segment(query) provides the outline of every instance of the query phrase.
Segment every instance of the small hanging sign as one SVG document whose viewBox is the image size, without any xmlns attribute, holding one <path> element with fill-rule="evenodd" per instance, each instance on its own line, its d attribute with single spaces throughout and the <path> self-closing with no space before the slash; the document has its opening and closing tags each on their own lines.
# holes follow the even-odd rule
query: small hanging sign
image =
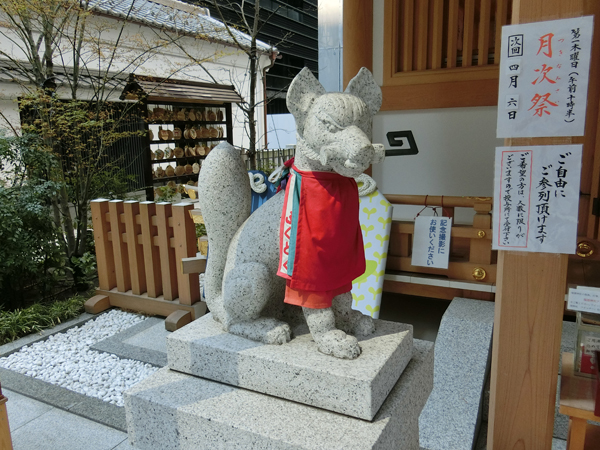
<svg viewBox="0 0 600 450">
<path fill-rule="evenodd" d="M 419 216 L 415 219 L 414 228 L 412 255 L 412 265 L 426 267 L 447 269 L 449 260 L 450 248 L 450 239 L 452 223 L 452 218 L 433 216 Z"/>
<path fill-rule="evenodd" d="M 506 26 L 502 27 L 502 32 L 498 106 L 497 138 L 517 137 L 572 136 L 582 136 L 584 132 L 593 26 L 593 16 L 574 18 Z"/>
<path fill-rule="evenodd" d="M 582 145 L 566 145 L 562 146 L 498 147 L 496 151 L 494 193 L 493 236 L 492 245 L 493 249 L 572 254 L 576 251 L 576 242 L 582 150 Z"/>
<path fill-rule="evenodd" d="M 581 287 L 575 288 L 569 288 L 567 307 L 568 310 L 599 314 L 600 314 L 600 290 L 591 288 Z"/>
</svg>

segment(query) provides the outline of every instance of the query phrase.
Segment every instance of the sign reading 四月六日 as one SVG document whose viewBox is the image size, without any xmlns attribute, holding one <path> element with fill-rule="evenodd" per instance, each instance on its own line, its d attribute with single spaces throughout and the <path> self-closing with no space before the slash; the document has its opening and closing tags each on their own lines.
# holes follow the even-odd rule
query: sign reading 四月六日
<svg viewBox="0 0 600 450">
<path fill-rule="evenodd" d="M 582 136 L 584 132 L 593 25 L 593 16 L 582 17 L 541 22 L 504 26 L 502 32 L 498 105 L 497 138 L 517 137 L 572 136 Z"/>
</svg>

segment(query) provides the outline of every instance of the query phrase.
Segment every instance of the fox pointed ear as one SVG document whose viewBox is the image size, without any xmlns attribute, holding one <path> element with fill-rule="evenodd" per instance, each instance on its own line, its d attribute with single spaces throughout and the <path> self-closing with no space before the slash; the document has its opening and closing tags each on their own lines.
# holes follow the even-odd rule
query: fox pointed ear
<svg viewBox="0 0 600 450">
<path fill-rule="evenodd" d="M 381 89 L 375 81 L 370 71 L 366 68 L 362 67 L 354 78 L 351 79 L 345 91 L 345 93 L 353 95 L 362 99 L 368 107 L 372 115 L 375 115 L 380 109 L 382 102 L 382 96 Z"/>
<path fill-rule="evenodd" d="M 302 137 L 303 130 L 308 111 L 316 99 L 320 96 L 326 93 L 323 87 L 308 68 L 305 67 L 298 73 L 291 83 L 287 93 L 286 102 L 289 111 L 291 112 L 295 119 L 298 132 Z"/>
</svg>

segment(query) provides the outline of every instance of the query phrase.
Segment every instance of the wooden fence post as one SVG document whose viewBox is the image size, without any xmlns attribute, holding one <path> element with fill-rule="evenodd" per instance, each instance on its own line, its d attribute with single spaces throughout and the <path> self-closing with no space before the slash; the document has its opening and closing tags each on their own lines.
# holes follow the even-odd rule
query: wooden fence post
<svg viewBox="0 0 600 450">
<path fill-rule="evenodd" d="M 116 285 L 116 275 L 115 270 L 113 248 L 107 236 L 110 231 L 110 225 L 106 220 L 106 215 L 109 209 L 108 200 L 104 199 L 96 199 L 91 202 L 92 223 L 93 223 L 95 247 L 99 282 L 99 288 L 107 291 L 113 289 Z"/>
<path fill-rule="evenodd" d="M 136 201 L 124 201 L 125 226 L 127 241 L 128 259 L 129 259 L 131 279 L 131 288 L 133 294 L 140 295 L 146 292 L 146 277 L 144 265 L 144 257 L 143 244 L 138 241 L 138 237 L 141 233 L 141 226 L 136 221 L 136 217 L 139 213 L 139 203 Z"/>
<path fill-rule="evenodd" d="M 179 269 L 181 265 L 182 258 L 195 257 L 197 252 L 195 225 L 188 211 L 193 210 L 193 205 L 189 203 L 181 203 L 173 206 L 173 231 L 175 239 L 175 255 Z M 180 268 L 177 272 L 179 299 L 180 304 L 190 305 L 200 300 L 199 281 L 199 276 L 197 273 L 191 274 L 184 274 Z"/>
<path fill-rule="evenodd" d="M 144 263 L 148 297 L 155 298 L 163 294 L 159 247 L 154 245 L 154 239 L 157 234 L 157 227 L 152 225 L 152 219 L 156 214 L 156 205 L 154 202 L 147 201 L 139 203 L 142 240 L 144 252 Z"/>
<path fill-rule="evenodd" d="M 173 229 L 169 224 L 169 219 L 172 215 L 172 203 L 162 202 L 156 205 L 156 211 L 158 234 L 158 244 L 160 255 L 160 263 L 162 276 L 163 290 L 163 295 L 165 300 L 175 300 L 178 296 L 177 273 L 177 264 L 175 258 L 175 250 L 171 246 L 171 238 L 173 238 Z"/>
<path fill-rule="evenodd" d="M 131 282 L 129 260 L 127 249 L 127 245 L 123 240 L 123 235 L 125 231 L 125 225 L 120 218 L 124 209 L 122 200 L 113 200 L 109 202 L 109 209 L 111 230 L 112 246 L 114 255 L 116 279 L 117 283 L 117 288 L 119 292 L 126 292 L 131 289 Z"/>
</svg>

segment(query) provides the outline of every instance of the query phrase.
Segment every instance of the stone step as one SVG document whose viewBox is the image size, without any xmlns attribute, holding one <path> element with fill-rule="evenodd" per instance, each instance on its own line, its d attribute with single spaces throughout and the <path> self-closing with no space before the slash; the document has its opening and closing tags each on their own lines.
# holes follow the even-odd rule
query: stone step
<svg viewBox="0 0 600 450">
<path fill-rule="evenodd" d="M 130 442 L 138 449 L 185 450 L 227 450 L 237 448 L 296 450 L 302 449 L 353 450 L 373 449 L 382 450 L 419 450 L 418 417 L 433 387 L 433 343 L 415 340 L 411 360 L 373 420 L 367 421 L 212 381 L 163 368 L 125 393 L 125 405 Z"/>
<path fill-rule="evenodd" d="M 421 446 L 427 450 L 472 450 L 478 433 L 481 420 L 482 396 L 489 367 L 495 303 L 461 298 L 455 298 L 446 311 L 442 319 L 435 344 L 434 388 L 420 418 L 420 428 Z"/>
<path fill-rule="evenodd" d="M 342 360 L 319 353 L 313 340 L 306 328 L 295 330 L 295 337 L 290 343 L 282 345 L 266 345 L 224 332 L 219 324 L 213 320 L 211 315 L 206 315 L 170 335 L 167 339 L 168 364 L 171 369 L 188 374 L 294 401 L 367 420 L 373 418 L 404 370 L 412 355 L 412 325 L 376 320 L 376 330 L 374 334 L 359 340 L 362 350 L 360 357 L 354 360 Z"/>
</svg>

